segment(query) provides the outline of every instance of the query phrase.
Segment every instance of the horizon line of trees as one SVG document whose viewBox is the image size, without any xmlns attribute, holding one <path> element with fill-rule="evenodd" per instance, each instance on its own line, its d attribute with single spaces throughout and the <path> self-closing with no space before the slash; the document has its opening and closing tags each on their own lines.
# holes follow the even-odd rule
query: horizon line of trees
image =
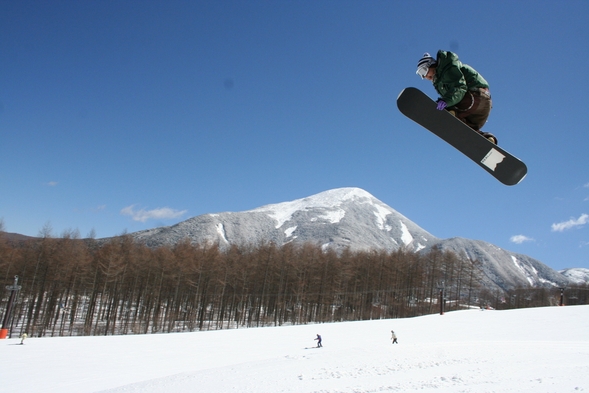
<svg viewBox="0 0 589 393">
<path fill-rule="evenodd" d="M 4 283 L 0 306 L 0 316 L 4 316 L 10 291 L 4 290 L 18 275 L 20 288 L 11 312 L 10 332 L 38 336 L 139 334 L 267 326 L 420 316 L 446 310 L 459 309 L 461 305 L 474 306 L 515 307 L 512 301 L 505 301 L 505 294 L 490 291 L 480 286 L 481 272 L 477 262 L 436 248 L 426 253 L 417 253 L 403 249 L 392 251 L 323 251 L 319 245 L 303 244 L 233 246 L 225 250 L 210 244 L 193 244 L 186 240 L 173 245 L 150 248 L 125 235 L 100 243 L 92 239 L 81 240 L 74 231 L 56 239 L 49 236 L 17 243 L 7 242 L 0 233 L 0 283 Z M 514 295 L 510 299 L 526 299 L 526 306 L 536 305 L 537 299 Z M 554 304 L 554 295 L 547 292 L 539 301 Z"/>
</svg>

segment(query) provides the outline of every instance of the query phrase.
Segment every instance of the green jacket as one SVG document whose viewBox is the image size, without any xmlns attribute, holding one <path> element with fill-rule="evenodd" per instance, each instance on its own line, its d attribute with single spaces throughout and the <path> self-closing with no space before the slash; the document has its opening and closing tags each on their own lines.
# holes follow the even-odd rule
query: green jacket
<svg viewBox="0 0 589 393">
<path fill-rule="evenodd" d="M 439 50 L 437 54 L 437 66 L 433 84 L 441 99 L 445 101 L 448 107 L 454 106 L 460 102 L 468 90 L 475 90 L 478 88 L 488 88 L 489 86 L 487 82 L 476 70 L 460 61 L 457 55 L 451 52 Z"/>
</svg>

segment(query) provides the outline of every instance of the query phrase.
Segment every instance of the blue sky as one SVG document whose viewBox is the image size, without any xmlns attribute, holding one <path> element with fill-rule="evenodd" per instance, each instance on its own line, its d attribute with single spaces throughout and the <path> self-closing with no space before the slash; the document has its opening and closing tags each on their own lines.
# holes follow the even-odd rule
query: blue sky
<svg viewBox="0 0 589 393">
<path fill-rule="evenodd" d="M 460 237 L 484 240 L 512 251 L 527 254 L 556 269 L 589 266 L 589 128 L 586 121 L 589 105 L 589 84 L 586 69 L 589 59 L 589 1 L 475 1 L 464 7 L 463 1 L 54 1 L 0 0 L 0 215 L 6 231 L 35 236 L 48 225 L 56 237 L 69 230 L 78 230 L 83 238 L 93 231 L 98 238 L 176 223 L 201 214 L 252 209 L 267 204 L 289 201 L 338 187 L 361 187 L 439 238 Z M 436 99 L 432 85 L 415 74 L 417 61 L 425 51 L 434 53 L 439 49 L 452 50 L 490 82 L 494 107 L 485 129 L 497 135 L 501 146 L 527 163 L 530 172 L 520 185 L 506 187 L 458 152 L 399 113 L 395 101 L 402 88 L 414 85 Z"/>
</svg>

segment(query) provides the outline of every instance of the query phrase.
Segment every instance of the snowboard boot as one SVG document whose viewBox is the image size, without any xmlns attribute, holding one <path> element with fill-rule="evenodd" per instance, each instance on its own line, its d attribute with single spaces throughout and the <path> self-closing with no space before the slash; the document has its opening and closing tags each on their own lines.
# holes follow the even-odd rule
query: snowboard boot
<svg viewBox="0 0 589 393">
<path fill-rule="evenodd" d="M 498 140 L 497 139 L 493 134 L 479 130 L 478 132 L 484 137 L 496 145 L 498 144 Z"/>
</svg>

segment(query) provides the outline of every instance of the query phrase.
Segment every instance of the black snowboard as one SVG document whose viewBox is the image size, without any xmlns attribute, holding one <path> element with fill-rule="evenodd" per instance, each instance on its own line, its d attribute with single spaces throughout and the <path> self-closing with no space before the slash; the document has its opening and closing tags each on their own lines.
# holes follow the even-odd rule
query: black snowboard
<svg viewBox="0 0 589 393">
<path fill-rule="evenodd" d="M 445 110 L 437 110 L 435 102 L 424 93 L 415 88 L 409 87 L 402 91 L 397 100 L 397 106 L 404 115 L 427 129 L 463 153 L 505 185 L 516 185 L 527 175 L 527 168 L 524 163 L 500 147 L 491 142 Z"/>
</svg>

